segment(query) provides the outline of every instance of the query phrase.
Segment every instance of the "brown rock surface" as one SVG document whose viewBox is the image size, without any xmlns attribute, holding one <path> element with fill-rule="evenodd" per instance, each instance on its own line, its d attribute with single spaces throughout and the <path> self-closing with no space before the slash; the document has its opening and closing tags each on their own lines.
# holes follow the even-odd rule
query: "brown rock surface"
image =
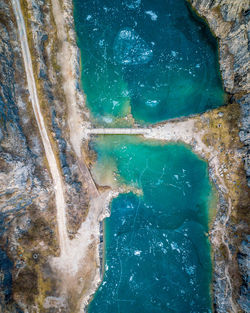
<svg viewBox="0 0 250 313">
<path fill-rule="evenodd" d="M 190 0 L 190 2 L 200 15 L 206 19 L 211 29 L 219 41 L 219 62 L 225 89 L 230 94 L 230 98 L 231 103 L 236 102 L 241 109 L 241 114 L 238 126 L 240 139 L 244 147 L 239 146 L 234 148 L 235 151 L 239 151 L 243 159 L 249 188 L 250 186 L 250 162 L 249 158 L 250 142 L 250 98 L 249 93 L 250 89 L 249 70 L 249 44 L 250 22 L 249 0 Z M 249 251 L 246 247 L 249 243 L 249 225 L 249 220 L 248 209 L 243 215 L 245 203 L 239 203 L 236 208 L 238 218 L 234 221 L 233 214 L 230 218 L 227 228 L 233 230 L 227 233 L 228 242 L 231 242 L 231 249 L 236 251 L 238 257 L 239 269 L 236 263 L 236 258 L 229 266 L 229 274 L 232 284 L 228 284 L 223 277 L 225 277 L 225 271 L 223 268 L 227 262 L 225 258 L 219 261 L 220 257 L 215 253 L 214 293 L 215 301 L 215 308 L 217 312 L 250 312 L 250 304 L 247 298 L 249 263 L 247 261 L 250 257 Z M 244 239 L 238 251 L 239 240 L 235 240 L 238 236 Z M 239 284 L 239 279 L 238 275 L 239 270 L 242 275 L 242 284 L 240 288 Z"/>
</svg>

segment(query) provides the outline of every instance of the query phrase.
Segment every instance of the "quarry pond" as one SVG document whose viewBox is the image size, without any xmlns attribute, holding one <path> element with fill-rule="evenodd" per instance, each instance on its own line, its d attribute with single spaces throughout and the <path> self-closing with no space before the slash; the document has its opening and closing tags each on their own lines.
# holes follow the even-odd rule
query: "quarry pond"
<svg viewBox="0 0 250 313">
<path fill-rule="evenodd" d="M 98 155 L 98 160 L 94 169 L 98 183 L 105 177 L 112 177 L 121 184 L 126 184 L 142 190 L 142 195 L 128 194 L 122 194 L 112 202 L 111 211 L 111 216 L 105 220 L 106 256 L 104 280 L 89 307 L 89 312 L 197 312 L 209 312 L 210 306 L 209 288 L 211 276 L 210 248 L 207 236 L 208 226 L 208 213 L 209 205 L 212 199 L 212 191 L 208 176 L 207 165 L 183 145 L 172 144 L 168 145 L 153 141 L 148 141 L 132 136 L 108 136 L 99 138 L 92 144 Z"/>
<path fill-rule="evenodd" d="M 131 113 L 136 122 L 145 123 L 153 123 L 168 119 L 202 112 L 222 105 L 224 100 L 224 94 L 218 68 L 217 43 L 207 27 L 189 8 L 186 0 L 163 0 L 159 1 L 143 0 L 104 1 L 100 0 L 74 0 L 74 14 L 79 47 L 81 52 L 82 80 L 82 86 L 86 96 L 87 104 L 92 114 L 92 120 L 111 126 L 117 118 L 124 118 Z"/>
<path fill-rule="evenodd" d="M 88 313 L 161 312 L 212 312 L 210 288 L 212 273 L 212 268 L 208 235 L 209 212 L 214 195 L 209 179 L 207 164 L 183 144 L 165 143 L 161 141 L 146 140 L 136 136 L 107 136 L 96 136 L 90 145 L 96 153 L 97 159 L 92 171 L 98 185 L 128 185 L 140 190 L 139 194 L 132 193 L 122 194 L 111 203 L 111 216 L 105 219 L 105 259 L 103 280 L 88 308 Z M 183 0 L 167 0 L 163 1 L 135 0 L 112 1 L 94 0 L 88 1 L 74 0 L 74 15 L 78 44 L 81 54 L 81 70 L 82 86 L 93 124 L 105 127 L 130 126 L 135 123 L 142 125 L 163 121 L 167 119 L 197 114 L 224 104 L 224 94 L 218 66 L 217 43 L 204 22 L 191 11 L 187 2 Z"/>
</svg>

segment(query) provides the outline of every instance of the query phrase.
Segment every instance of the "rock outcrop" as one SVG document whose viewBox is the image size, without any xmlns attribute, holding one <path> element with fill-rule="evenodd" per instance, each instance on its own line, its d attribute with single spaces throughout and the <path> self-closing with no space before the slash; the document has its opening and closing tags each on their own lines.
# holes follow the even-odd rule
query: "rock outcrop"
<svg viewBox="0 0 250 313">
<path fill-rule="evenodd" d="M 200 16 L 206 19 L 207 23 L 218 39 L 219 45 L 219 56 L 220 68 L 224 84 L 225 91 L 230 95 L 230 101 L 238 103 L 241 109 L 241 117 L 239 127 L 239 136 L 244 147 L 238 147 L 243 159 L 249 188 L 250 186 L 250 162 L 249 158 L 250 142 L 250 97 L 248 93 L 250 89 L 249 74 L 249 43 L 250 21 L 249 1 L 245 0 L 190 0 L 190 2 Z M 250 259 L 249 249 L 246 249 L 246 235 L 243 233 L 249 229 L 245 223 L 247 223 L 247 216 L 245 216 L 245 222 L 240 211 L 241 209 L 239 205 L 238 210 L 238 220 L 234 222 L 232 216 L 228 222 L 228 229 L 232 229 L 226 235 L 232 251 L 237 251 L 233 237 L 240 236 L 235 229 L 239 229 L 241 233 L 240 237 L 244 239 L 238 252 L 239 270 L 241 272 L 243 281 L 240 291 L 235 278 L 236 272 L 238 271 L 233 263 L 229 264 L 229 274 L 231 282 L 226 280 L 225 269 L 225 265 L 230 262 L 225 258 L 221 257 L 219 251 L 214 251 L 214 260 L 215 268 L 213 293 L 214 291 L 215 308 L 217 312 L 238 312 L 241 310 L 245 312 L 250 312 L 250 305 L 247 299 L 247 292 L 246 287 L 248 283 L 249 263 L 246 261 Z M 228 205 L 226 202 L 225 205 L 221 205 L 215 223 L 224 218 L 223 210 L 227 210 Z"/>
<path fill-rule="evenodd" d="M 211 29 L 219 41 L 219 55 L 220 67 L 224 84 L 225 90 L 240 103 L 242 110 L 242 121 L 240 133 L 240 138 L 246 147 L 246 151 L 249 152 L 250 137 L 249 132 L 250 127 L 249 104 L 250 99 L 248 93 L 250 89 L 249 72 L 249 43 L 250 19 L 249 2 L 246 0 L 190 0 L 193 7 L 197 10 L 200 15 L 206 19 Z M 250 186 L 249 167 L 249 157 L 246 152 L 245 159 L 244 157 L 245 163 L 249 186 Z"/>
<path fill-rule="evenodd" d="M 13 297 L 13 294 L 17 294 L 21 302 L 32 302 L 37 291 L 37 282 L 39 278 L 34 270 L 36 264 L 42 262 L 40 258 L 40 251 L 46 248 L 48 253 L 54 254 L 58 248 L 52 244 L 55 232 L 52 202 L 53 202 L 53 192 L 51 188 L 51 181 L 43 155 L 43 150 L 37 128 L 33 121 L 33 117 L 30 111 L 29 97 L 17 30 L 16 23 L 9 1 L 2 0 L 0 6 L 0 35 L 1 39 L 0 52 L 0 159 L 0 199 L 1 203 L 0 216 L 1 229 L 0 233 L 1 275 L 0 312 L 19 312 L 23 309 Z M 22 293 L 25 288 L 29 290 L 34 289 L 32 293 Z"/>
<path fill-rule="evenodd" d="M 53 301 L 58 301 L 56 297 L 58 292 L 57 282 L 58 278 L 54 279 L 49 259 L 59 254 L 54 189 L 42 142 L 31 105 L 17 26 L 11 2 L 7 0 L 3 0 L 0 5 L 0 105 L 0 198 L 1 202 L 0 219 L 1 226 L 0 235 L 0 267 L 1 271 L 0 312 L 35 312 L 37 307 L 44 306 L 46 296 L 52 297 Z M 33 69 L 41 107 L 53 147 L 56 153 L 64 181 L 65 195 L 67 203 L 67 228 L 69 238 L 73 237 L 81 224 L 87 212 L 89 197 L 80 173 L 76 158 L 71 146 L 68 133 L 67 116 L 68 111 L 62 86 L 62 78 L 57 56 L 59 41 L 57 37 L 57 30 L 54 24 L 50 1 L 20 1 L 25 17 L 27 33 L 33 64 Z"/>
</svg>

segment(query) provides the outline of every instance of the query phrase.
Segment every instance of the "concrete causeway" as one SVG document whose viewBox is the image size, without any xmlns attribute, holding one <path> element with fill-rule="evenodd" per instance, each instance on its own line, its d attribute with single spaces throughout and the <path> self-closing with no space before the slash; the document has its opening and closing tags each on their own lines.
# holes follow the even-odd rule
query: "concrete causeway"
<svg viewBox="0 0 250 313">
<path fill-rule="evenodd" d="M 146 135 L 150 133 L 151 129 L 149 128 L 90 128 L 86 130 L 86 131 L 88 135 Z"/>
</svg>

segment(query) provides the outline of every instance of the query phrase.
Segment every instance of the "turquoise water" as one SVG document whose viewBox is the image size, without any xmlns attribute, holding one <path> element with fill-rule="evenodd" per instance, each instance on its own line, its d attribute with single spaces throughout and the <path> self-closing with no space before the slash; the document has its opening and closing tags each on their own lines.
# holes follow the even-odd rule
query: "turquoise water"
<svg viewBox="0 0 250 313">
<path fill-rule="evenodd" d="M 111 216 L 105 220 L 105 271 L 103 281 L 88 308 L 88 313 L 206 313 L 211 312 L 210 284 L 212 271 L 209 242 L 207 236 L 209 207 L 212 196 L 212 191 L 208 176 L 207 164 L 201 160 L 185 146 L 180 144 L 165 144 L 155 141 L 147 141 L 135 136 L 99 136 L 91 143 L 97 155 L 97 161 L 93 169 L 93 173 L 99 185 L 118 185 L 125 184 L 139 189 L 142 195 L 131 193 L 123 194 L 111 202 Z M 220 106 L 224 103 L 224 94 L 218 68 L 217 44 L 204 23 L 196 17 L 185 0 L 116 0 L 74 0 L 74 15 L 79 47 L 81 51 L 82 85 L 91 114 L 92 122 L 109 126 L 125 125 L 130 126 L 133 120 L 140 124 L 153 123 L 171 118 L 198 113 Z"/>
<path fill-rule="evenodd" d="M 161 144 L 157 142 L 146 141 L 132 136 L 108 136 L 99 138 L 92 144 L 98 155 L 97 163 L 93 171 L 109 173 L 115 173 L 115 179 L 122 184 L 127 184 L 142 189 L 143 195 L 137 196 L 132 193 L 122 194 L 112 202 L 111 216 L 105 220 L 105 231 L 106 251 L 105 274 L 101 285 L 89 307 L 88 312 L 95 313 L 126 313 L 154 313 L 158 312 L 199 313 L 211 312 L 211 301 L 209 293 L 209 286 L 211 279 L 211 266 L 208 240 L 206 234 L 208 230 L 208 209 L 212 194 L 208 176 L 207 165 L 183 145 Z"/>
<path fill-rule="evenodd" d="M 92 114 L 92 119 L 99 123 L 111 126 L 115 119 L 127 117 L 131 113 L 136 121 L 142 123 L 152 123 L 168 119 L 202 112 L 222 105 L 224 101 L 224 94 L 218 68 L 217 43 L 210 33 L 206 25 L 193 14 L 184 0 L 87 0 L 74 0 L 74 14 L 79 47 L 81 51 L 82 73 L 82 86 L 87 98 L 87 104 Z"/>
</svg>

